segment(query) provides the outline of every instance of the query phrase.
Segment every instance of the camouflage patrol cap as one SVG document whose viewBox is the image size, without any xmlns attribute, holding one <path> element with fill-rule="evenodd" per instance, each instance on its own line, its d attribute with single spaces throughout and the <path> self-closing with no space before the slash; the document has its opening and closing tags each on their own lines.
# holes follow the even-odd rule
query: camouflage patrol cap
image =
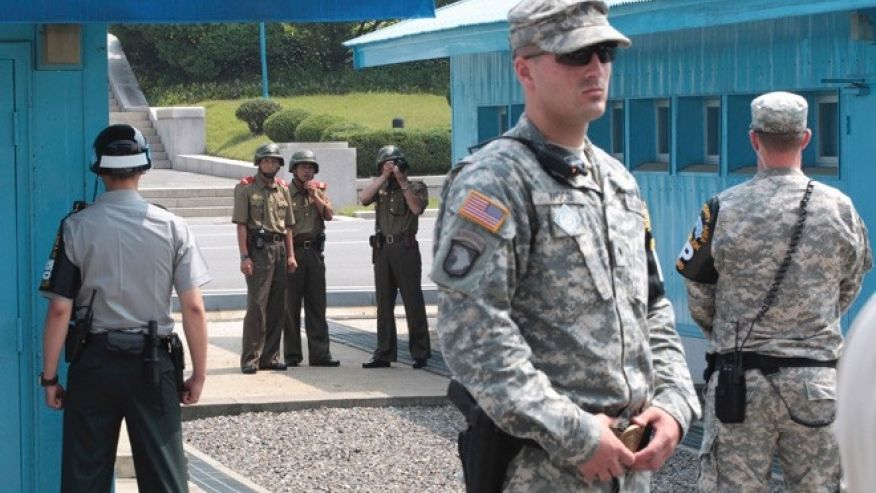
<svg viewBox="0 0 876 493">
<path fill-rule="evenodd" d="M 807 118 L 808 104 L 804 98 L 792 93 L 779 91 L 763 94 L 752 101 L 751 106 L 752 121 L 749 128 L 754 131 L 773 134 L 796 134 L 805 132 L 807 128 Z"/>
<path fill-rule="evenodd" d="M 510 27 L 510 42 L 512 50 L 533 44 L 547 52 L 562 54 L 571 52 L 590 45 L 606 42 L 617 42 L 619 46 L 630 47 L 631 41 L 608 23 L 608 5 L 603 1 L 559 0 L 523 0 L 509 11 L 508 20 Z"/>
</svg>

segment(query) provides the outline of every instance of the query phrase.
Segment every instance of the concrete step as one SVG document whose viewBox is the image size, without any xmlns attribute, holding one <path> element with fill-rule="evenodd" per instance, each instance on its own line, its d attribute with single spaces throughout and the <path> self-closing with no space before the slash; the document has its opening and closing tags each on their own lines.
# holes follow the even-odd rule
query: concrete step
<svg viewBox="0 0 876 493">
<path fill-rule="evenodd" d="M 161 151 L 156 151 L 155 149 L 151 149 L 151 159 L 156 160 L 168 160 L 168 157 L 167 152 Z"/>
<path fill-rule="evenodd" d="M 194 207 L 188 208 L 180 208 L 172 209 L 171 211 L 181 217 L 218 217 L 231 218 L 233 210 L 233 207 Z"/>
<path fill-rule="evenodd" d="M 151 122 L 149 122 L 150 127 L 142 127 L 135 125 L 142 133 L 145 137 L 153 136 L 157 136 L 157 130 L 151 127 Z"/>
<path fill-rule="evenodd" d="M 165 198 L 157 198 L 145 199 L 150 202 L 159 204 L 171 210 L 176 210 L 182 208 L 224 207 L 222 208 L 233 207 L 233 197 L 201 197 L 179 198 Z"/>
<path fill-rule="evenodd" d="M 152 163 L 152 167 L 155 169 L 172 169 L 172 164 L 169 160 L 165 160 L 157 161 L 153 160 Z"/>
<path fill-rule="evenodd" d="M 140 191 L 142 196 L 149 199 L 172 198 L 218 197 L 227 197 L 233 199 L 234 193 L 234 188 L 173 188 L 141 188 Z"/>
<path fill-rule="evenodd" d="M 116 123 L 126 123 L 142 129 L 141 127 L 147 127 L 151 128 L 152 124 L 147 113 L 143 112 L 126 112 L 122 111 L 114 112 L 110 111 L 110 121 Z"/>
<path fill-rule="evenodd" d="M 160 152 L 164 152 L 165 150 L 164 144 L 160 142 L 160 139 L 156 138 L 154 144 L 153 142 L 149 142 L 150 148 L 153 153 Z M 147 141 L 148 143 L 148 138 Z"/>
<path fill-rule="evenodd" d="M 145 135 L 145 133 L 144 132 L 144 136 L 147 142 L 150 146 L 157 145 L 161 144 L 162 146 L 161 141 L 159 136 L 155 135 Z M 162 148 L 163 151 L 163 146 Z"/>
</svg>

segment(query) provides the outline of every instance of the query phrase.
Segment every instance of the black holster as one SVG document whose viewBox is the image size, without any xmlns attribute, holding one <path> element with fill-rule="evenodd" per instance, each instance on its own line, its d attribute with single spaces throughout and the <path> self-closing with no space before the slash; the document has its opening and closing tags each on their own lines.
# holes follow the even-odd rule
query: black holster
<svg viewBox="0 0 876 493">
<path fill-rule="evenodd" d="M 169 347 L 171 359 L 174 367 L 175 379 L 178 391 L 182 393 L 185 389 L 184 374 L 185 365 L 184 348 L 182 342 L 176 333 L 170 335 Z"/>
<path fill-rule="evenodd" d="M 745 421 L 746 399 L 745 369 L 741 362 L 725 362 L 718 367 L 718 381 L 715 392 L 715 409 L 716 417 L 723 423 L 741 423 Z"/>
<path fill-rule="evenodd" d="M 87 320 L 78 318 L 70 321 L 67 334 L 65 341 L 65 362 L 70 363 L 76 361 L 81 354 L 87 342 L 91 327 Z"/>
<path fill-rule="evenodd" d="M 148 329 L 145 337 L 146 341 L 146 347 L 144 351 L 144 361 L 146 368 L 146 373 L 150 386 L 154 388 L 158 388 L 161 382 L 160 377 L 160 372 L 158 356 L 158 346 L 157 323 L 154 319 L 148 322 Z"/>
<path fill-rule="evenodd" d="M 464 386 L 455 380 L 451 380 L 448 389 L 448 398 L 466 418 L 467 428 L 458 434 L 458 451 L 462 465 L 467 493 L 496 493 L 501 492 L 510 463 L 525 445 L 539 447 L 536 442 L 515 437 L 501 430 L 480 407 Z"/>
</svg>

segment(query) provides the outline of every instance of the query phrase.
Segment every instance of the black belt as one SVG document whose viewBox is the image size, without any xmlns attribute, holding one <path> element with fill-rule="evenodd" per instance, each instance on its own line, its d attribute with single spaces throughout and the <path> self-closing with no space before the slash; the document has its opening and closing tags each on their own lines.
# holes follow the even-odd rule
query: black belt
<svg viewBox="0 0 876 493">
<path fill-rule="evenodd" d="M 399 233 L 401 234 L 390 235 L 392 234 L 387 235 L 383 235 L 385 244 L 392 244 L 403 241 L 410 236 L 408 233 Z"/>
<path fill-rule="evenodd" d="M 263 235 L 264 241 L 269 242 L 281 242 L 285 240 L 285 235 L 280 233 L 269 232 L 265 232 Z M 258 232 L 250 232 L 250 237 L 254 238 L 260 235 Z"/>
<path fill-rule="evenodd" d="M 318 246 L 318 242 L 311 240 L 296 241 L 298 240 L 294 241 L 294 247 L 297 248 L 301 248 L 308 249 L 313 248 Z"/>
<path fill-rule="evenodd" d="M 754 352 L 741 352 L 739 355 L 744 370 L 757 369 L 766 374 L 774 373 L 778 371 L 782 368 L 797 367 L 822 367 L 835 368 L 837 363 L 837 359 L 831 360 L 818 360 L 800 357 L 778 357 L 765 355 Z M 724 353 L 720 354 L 708 353 L 706 355 L 707 366 L 704 372 L 704 378 L 707 383 L 713 372 L 720 366 L 726 364 L 734 364 L 737 362 L 735 353 Z"/>
</svg>

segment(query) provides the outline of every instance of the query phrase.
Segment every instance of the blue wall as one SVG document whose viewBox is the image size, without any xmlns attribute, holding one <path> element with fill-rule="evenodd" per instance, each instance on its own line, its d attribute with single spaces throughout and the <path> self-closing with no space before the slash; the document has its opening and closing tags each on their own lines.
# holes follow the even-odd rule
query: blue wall
<svg viewBox="0 0 876 493">
<path fill-rule="evenodd" d="M 18 267 L 16 279 L 18 306 L 0 305 L 0 319 L 15 318 L 21 328 L 20 351 L 14 357 L 4 348 L 0 349 L 0 361 L 18 358 L 18 383 L 0 377 L 0 392 L 8 402 L 17 400 L 20 410 L 19 441 L 0 441 L 0 468 L 4 491 L 57 491 L 59 487 L 61 433 L 61 413 L 48 410 L 36 379 L 42 363 L 41 348 L 42 332 L 46 303 L 36 292 L 37 282 L 50 249 L 59 221 L 68 211 L 73 200 L 82 198 L 93 189 L 93 176 L 87 170 L 91 139 L 106 123 L 108 118 L 106 26 L 100 23 L 82 26 L 82 66 L 72 70 L 37 69 L 37 43 L 39 26 L 27 24 L 7 24 L 0 31 L 0 57 L 13 56 L 16 73 L 22 76 L 12 87 L 1 87 L 0 91 L 10 91 L 25 104 L 17 107 L 18 144 L 13 173 L 4 173 L 7 193 L 15 196 L 15 210 L 0 211 L 0 224 L 12 220 L 16 226 L 16 239 L 14 247 L 0 242 L 0 254 Z M 0 130 L 8 124 L 9 115 L 0 114 Z M 17 472 L 9 465 L 18 463 Z"/>
<path fill-rule="evenodd" d="M 681 279 L 674 271 L 674 261 L 702 203 L 713 194 L 750 177 L 753 158 L 746 136 L 750 99 L 760 93 L 778 89 L 837 95 L 839 107 L 839 168 L 821 169 L 816 179 L 841 189 L 851 196 L 870 229 L 871 244 L 876 230 L 876 198 L 872 192 L 876 183 L 876 170 L 871 162 L 876 152 L 876 94 L 862 97 L 842 84 L 822 83 L 826 78 L 870 78 L 876 76 L 876 45 L 851 39 L 849 12 L 827 15 L 796 17 L 703 29 L 635 36 L 632 49 L 622 51 L 614 65 L 610 99 L 624 101 L 627 115 L 625 160 L 631 168 L 652 150 L 653 136 L 647 134 L 653 126 L 653 98 L 667 98 L 671 100 L 673 133 L 672 150 L 666 171 L 634 171 L 654 219 L 658 247 L 667 282 L 668 293 L 676 307 L 680 331 L 687 337 L 701 337 L 689 317 Z M 478 131 L 477 112 L 479 106 L 523 103 L 523 96 L 512 69 L 509 51 L 451 57 L 451 83 L 453 91 L 453 160 L 466 156 L 468 147 L 476 143 Z M 690 108 L 704 97 L 719 97 L 722 107 L 722 152 L 720 164 L 713 171 L 693 172 L 683 166 L 692 162 L 691 149 L 699 147 L 702 131 L 689 125 Z M 851 311 L 852 316 L 876 287 L 876 275 L 867 277 L 862 295 Z M 607 147 L 608 123 L 600 121 L 591 124 L 591 136 L 599 135 L 603 148 Z"/>
</svg>

